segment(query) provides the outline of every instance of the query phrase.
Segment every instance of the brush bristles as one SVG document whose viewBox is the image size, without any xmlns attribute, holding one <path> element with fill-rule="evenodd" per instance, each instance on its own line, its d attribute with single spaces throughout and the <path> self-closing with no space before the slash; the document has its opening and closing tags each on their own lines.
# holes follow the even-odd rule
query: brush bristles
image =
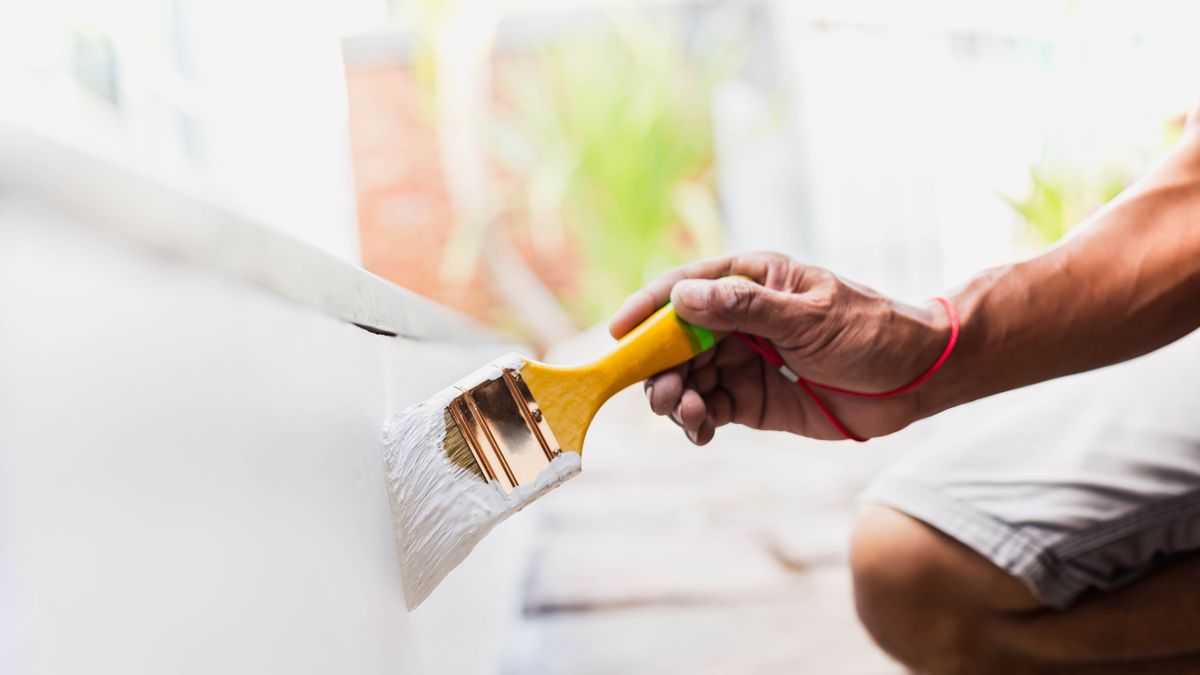
<svg viewBox="0 0 1200 675">
<path fill-rule="evenodd" d="M 475 474 L 483 481 L 487 481 L 487 477 L 471 449 L 460 428 L 447 408 L 443 415 L 444 429 L 445 433 L 443 441 L 443 445 L 446 456 L 451 464 Z"/>
<path fill-rule="evenodd" d="M 384 458 L 406 600 L 410 610 L 422 602 L 449 571 L 455 567 L 495 525 L 579 472 L 580 456 L 573 452 L 561 452 L 532 480 L 508 492 L 495 480 L 488 480 L 448 407 L 472 385 L 501 377 L 500 367 L 523 363 L 518 355 L 509 355 L 502 366 L 490 366 L 475 373 L 473 382 L 461 382 L 424 402 L 393 415 L 384 429 Z"/>
</svg>

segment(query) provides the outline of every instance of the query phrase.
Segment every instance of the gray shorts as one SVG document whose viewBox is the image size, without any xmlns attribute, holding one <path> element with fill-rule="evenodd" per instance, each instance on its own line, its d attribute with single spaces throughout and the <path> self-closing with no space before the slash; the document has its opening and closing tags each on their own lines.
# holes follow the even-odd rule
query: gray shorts
<svg viewBox="0 0 1200 675">
<path fill-rule="evenodd" d="M 1088 589 L 1111 590 L 1135 580 L 1173 556 L 1200 549 L 1200 336 L 1199 332 L 1154 353 L 1123 364 L 1011 392 L 959 408 L 927 422 L 917 434 L 934 440 L 891 465 L 865 492 L 863 499 L 900 510 L 955 538 L 1021 580 L 1046 605 L 1064 609 Z"/>
</svg>

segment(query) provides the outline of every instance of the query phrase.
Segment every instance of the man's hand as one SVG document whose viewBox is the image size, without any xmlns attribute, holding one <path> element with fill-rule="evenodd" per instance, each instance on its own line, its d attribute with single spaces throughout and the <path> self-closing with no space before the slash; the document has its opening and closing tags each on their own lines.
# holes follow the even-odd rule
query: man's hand
<svg viewBox="0 0 1200 675">
<path fill-rule="evenodd" d="M 612 319 L 609 332 L 620 338 L 670 299 L 680 317 L 698 326 L 758 335 L 772 342 L 791 369 L 809 381 L 865 392 L 886 391 L 909 383 L 934 362 L 949 337 L 949 323 L 943 309 L 935 303 L 920 308 L 896 302 L 816 267 L 806 266 L 780 254 L 760 253 L 704 260 L 671 271 L 630 297 Z M 738 340 L 730 338 L 685 364 L 646 381 L 646 391 L 652 410 L 679 423 L 691 441 L 701 446 L 711 440 L 717 427 L 730 423 L 827 439 L 844 438 L 801 390 Z M 904 427 L 923 416 L 919 390 L 877 401 L 817 391 L 848 428 L 864 438 L 886 434 Z M 751 280 L 723 277 L 741 275 Z"/>
<path fill-rule="evenodd" d="M 1163 346 L 1200 327 L 1200 169 L 1200 106 L 1191 114 L 1182 140 L 1118 197 L 1092 215 L 1065 241 L 1034 258 L 982 272 L 951 296 L 963 324 L 957 348 L 945 366 L 917 389 L 895 398 L 865 399 L 816 390 L 838 417 L 854 433 L 865 438 L 886 434 L 947 408 L 999 392 L 1132 358 Z M 614 336 L 622 336 L 670 299 L 681 317 L 703 327 L 756 334 L 771 341 L 794 372 L 812 382 L 863 392 L 887 391 L 910 382 L 933 363 L 949 338 L 948 318 L 937 303 L 919 308 L 894 301 L 829 273 L 776 254 L 750 254 L 707 260 L 675 269 L 629 298 L 609 326 Z M 717 427 L 731 422 L 823 438 L 842 437 L 804 393 L 737 340 L 728 338 L 712 351 L 646 383 L 653 411 L 671 416 L 696 444 L 708 443 Z M 754 281 L 725 278 L 740 274 Z"/>
</svg>

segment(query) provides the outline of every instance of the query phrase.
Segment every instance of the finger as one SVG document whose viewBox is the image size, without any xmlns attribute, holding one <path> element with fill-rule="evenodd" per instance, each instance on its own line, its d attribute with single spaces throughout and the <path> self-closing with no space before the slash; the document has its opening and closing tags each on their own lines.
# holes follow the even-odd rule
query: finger
<svg viewBox="0 0 1200 675">
<path fill-rule="evenodd" d="M 743 368 L 752 363 L 759 364 L 761 357 L 738 339 L 727 339 L 719 343 L 716 349 L 710 351 L 714 352 L 713 363 L 723 372 L 735 372 L 731 369 Z"/>
<path fill-rule="evenodd" d="M 648 381 L 647 393 L 652 411 L 659 415 L 665 415 L 672 412 L 678 405 L 684 390 L 683 374 L 677 369 L 675 369 L 661 374 Z"/>
<path fill-rule="evenodd" d="M 715 424 L 711 418 L 706 418 L 695 432 L 690 432 L 687 434 L 690 440 L 697 446 L 703 446 L 709 443 L 715 435 Z"/>
<path fill-rule="evenodd" d="M 693 357 L 689 363 L 689 369 L 693 371 L 707 366 L 715 360 L 718 349 L 712 348 L 713 349 L 708 349 Z"/>
<path fill-rule="evenodd" d="M 778 384 L 771 381 L 777 378 L 782 380 L 783 376 L 772 370 L 770 365 L 757 356 L 751 354 L 753 362 L 733 362 L 721 364 L 718 369 L 721 386 L 728 394 L 731 402 L 729 409 L 730 422 L 757 428 L 761 427 L 770 406 L 768 402 L 778 395 Z M 785 390 L 800 390 L 789 382 Z"/>
<path fill-rule="evenodd" d="M 727 257 L 702 260 L 669 270 L 657 279 L 628 297 L 611 319 L 609 328 L 612 335 L 618 338 L 624 335 L 668 302 L 671 288 L 678 280 L 695 277 L 710 278 L 722 277 L 722 270 L 728 269 L 730 265 Z"/>
<path fill-rule="evenodd" d="M 677 419 L 683 428 L 688 431 L 695 431 L 700 427 L 707 415 L 704 400 L 695 390 L 685 389 L 675 412 Z"/>
<path fill-rule="evenodd" d="M 609 329 L 613 336 L 619 338 L 627 333 L 668 302 L 672 287 L 678 282 L 685 279 L 715 279 L 735 274 L 745 276 L 760 284 L 775 288 L 784 288 L 799 281 L 804 269 L 785 255 L 774 253 L 751 253 L 700 260 L 668 271 L 646 286 L 632 294 L 616 312 L 610 322 Z"/>
<path fill-rule="evenodd" d="M 716 388 L 719 383 L 719 374 L 716 364 L 710 363 L 705 366 L 691 370 L 691 371 L 685 379 L 685 386 L 696 391 L 702 395 L 706 394 Z"/>
<path fill-rule="evenodd" d="M 772 289 L 744 279 L 724 278 L 713 280 L 688 279 L 678 282 L 671 293 L 672 301 L 679 316 L 694 324 L 714 330 L 746 332 L 779 342 L 790 342 L 795 336 L 804 334 L 824 316 L 824 311 L 800 294 Z"/>
<path fill-rule="evenodd" d="M 733 422 L 735 403 L 729 392 L 723 388 L 717 388 L 703 396 L 708 415 L 716 428 Z"/>
</svg>

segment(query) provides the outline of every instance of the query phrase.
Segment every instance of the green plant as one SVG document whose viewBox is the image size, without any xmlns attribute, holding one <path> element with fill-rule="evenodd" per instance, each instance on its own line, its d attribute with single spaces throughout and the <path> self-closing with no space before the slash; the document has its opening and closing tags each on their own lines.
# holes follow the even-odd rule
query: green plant
<svg viewBox="0 0 1200 675">
<path fill-rule="evenodd" d="M 723 71 L 714 64 L 695 66 L 677 35 L 665 28 L 627 19 L 608 20 L 603 29 L 570 36 L 500 70 L 500 99 L 509 105 L 495 130 L 496 146 L 504 160 L 527 180 L 527 211 L 535 240 L 572 238 L 585 260 L 578 291 L 569 303 L 576 318 L 588 322 L 598 320 L 652 275 L 687 258 L 718 251 L 722 241 L 714 187 L 712 134 L 709 106 L 710 90 Z"/>
<path fill-rule="evenodd" d="M 1030 169 L 1031 190 L 1027 198 L 1019 199 L 1001 196 L 1025 221 L 1029 234 L 1040 244 L 1049 244 L 1058 240 L 1093 211 L 1109 201 L 1123 190 L 1127 183 L 1127 178 L 1111 175 L 1095 178 L 1039 165 Z"/>
<path fill-rule="evenodd" d="M 1123 191 L 1137 173 L 1137 167 L 1178 141 L 1182 134 L 1183 124 L 1182 119 L 1170 121 L 1163 125 L 1158 135 L 1140 152 L 1111 163 L 1109 167 L 1097 170 L 1070 169 L 1045 158 L 1029 170 L 1031 188 L 1028 195 L 1021 199 L 1000 195 L 1025 221 L 1029 235 L 1039 244 L 1044 245 L 1055 242 L 1092 213 Z"/>
</svg>

